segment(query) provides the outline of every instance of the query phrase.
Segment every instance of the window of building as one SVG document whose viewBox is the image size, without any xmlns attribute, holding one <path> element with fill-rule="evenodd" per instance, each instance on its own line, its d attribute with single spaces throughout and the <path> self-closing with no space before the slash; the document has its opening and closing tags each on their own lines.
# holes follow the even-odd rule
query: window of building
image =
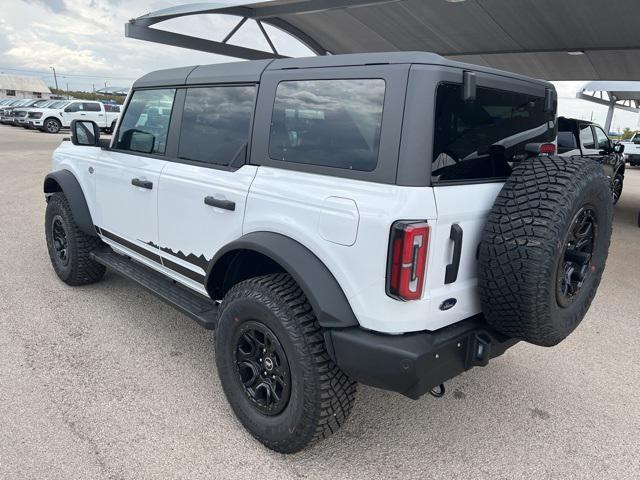
<svg viewBox="0 0 640 480">
<path fill-rule="evenodd" d="M 351 79 L 343 80 L 287 81 L 279 83 L 277 89 L 270 132 L 269 153 L 272 159 L 290 162 L 361 171 L 373 171 L 377 166 L 385 91 L 385 81 L 381 79 Z"/>
<path fill-rule="evenodd" d="M 6 95 L 9 96 L 16 96 L 16 91 L 14 90 L 6 90 Z"/>
<path fill-rule="evenodd" d="M 164 154 L 166 149 L 166 143 L 176 89 L 157 89 L 155 90 L 141 90 L 134 92 L 122 119 L 115 145 L 116 149 L 145 153 Z"/>
<path fill-rule="evenodd" d="M 179 155 L 181 159 L 219 165 L 230 165 L 236 161 L 245 159 L 251 121 L 255 102 L 256 86 L 220 86 L 216 87 L 191 88 L 187 91 L 181 127 L 179 150 Z"/>
</svg>

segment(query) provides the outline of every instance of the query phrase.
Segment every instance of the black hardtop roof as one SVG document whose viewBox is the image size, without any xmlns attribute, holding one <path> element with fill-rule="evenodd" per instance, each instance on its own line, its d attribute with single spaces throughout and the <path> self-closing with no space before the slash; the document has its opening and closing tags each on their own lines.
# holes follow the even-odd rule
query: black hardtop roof
<svg viewBox="0 0 640 480">
<path fill-rule="evenodd" d="M 425 52 L 384 52 L 382 53 L 364 53 L 320 56 L 266 60 L 245 61 L 196 66 L 192 66 L 161 70 L 150 72 L 134 82 L 133 88 L 190 85 L 210 83 L 250 83 L 259 82 L 262 73 L 266 70 L 278 70 L 304 68 L 320 68 L 390 64 L 425 64 L 456 68 L 499 75 L 552 87 L 548 82 L 517 74 L 486 67 L 448 60 L 439 55 Z"/>
<path fill-rule="evenodd" d="M 572 118 L 561 116 L 557 118 L 558 122 L 558 128 L 562 128 L 561 124 L 563 124 L 563 126 L 567 124 L 578 124 L 578 123 L 598 126 L 602 128 L 601 125 L 595 122 L 588 120 Z"/>
</svg>

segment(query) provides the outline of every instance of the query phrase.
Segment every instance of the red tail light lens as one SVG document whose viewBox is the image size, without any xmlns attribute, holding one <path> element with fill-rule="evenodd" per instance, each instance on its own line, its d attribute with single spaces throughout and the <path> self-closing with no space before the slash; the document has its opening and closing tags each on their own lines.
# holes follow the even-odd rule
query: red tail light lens
<svg viewBox="0 0 640 480">
<path fill-rule="evenodd" d="M 539 152 L 541 154 L 546 154 L 551 155 L 555 154 L 556 150 L 556 148 L 555 144 L 551 143 L 545 143 L 540 145 Z"/>
<path fill-rule="evenodd" d="M 420 299 L 422 295 L 426 271 L 429 234 L 430 230 L 428 225 L 424 222 L 412 222 L 402 221 L 396 223 L 392 226 L 387 275 L 387 293 L 392 297 L 404 300 L 415 300 Z"/>
</svg>

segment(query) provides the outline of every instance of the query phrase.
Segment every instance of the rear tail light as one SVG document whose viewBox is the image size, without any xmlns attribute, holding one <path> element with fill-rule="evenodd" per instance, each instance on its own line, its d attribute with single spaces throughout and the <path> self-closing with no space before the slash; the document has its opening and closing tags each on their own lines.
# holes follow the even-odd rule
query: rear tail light
<svg viewBox="0 0 640 480">
<path fill-rule="evenodd" d="M 389 253 L 387 277 L 387 293 L 392 297 L 404 300 L 415 300 L 420 299 L 422 295 L 426 272 L 428 244 L 430 227 L 424 222 L 399 221 L 392 226 Z"/>
<path fill-rule="evenodd" d="M 544 143 L 540 145 L 539 149 L 539 153 L 542 154 L 552 155 L 556 153 L 556 148 L 555 144 L 551 143 Z"/>
</svg>

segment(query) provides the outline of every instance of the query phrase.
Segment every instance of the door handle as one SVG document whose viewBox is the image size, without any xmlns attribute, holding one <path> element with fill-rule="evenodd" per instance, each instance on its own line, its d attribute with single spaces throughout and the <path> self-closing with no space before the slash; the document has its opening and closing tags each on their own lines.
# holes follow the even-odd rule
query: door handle
<svg viewBox="0 0 640 480">
<path fill-rule="evenodd" d="M 80 116 L 86 116 L 86 114 L 85 113 L 81 113 Z"/>
<path fill-rule="evenodd" d="M 204 198 L 204 202 L 206 205 L 227 210 L 231 211 L 235 211 L 235 202 L 227 200 L 216 199 L 216 198 L 212 196 L 208 196 Z"/>
<path fill-rule="evenodd" d="M 142 180 L 138 178 L 135 178 L 131 180 L 131 184 L 135 186 L 147 189 L 152 189 L 154 184 L 150 181 L 146 180 Z"/>
<path fill-rule="evenodd" d="M 445 284 L 454 283 L 457 279 L 461 257 L 461 252 L 463 237 L 463 228 L 458 224 L 451 225 L 450 238 L 454 243 L 453 255 L 452 262 L 446 266 L 445 280 Z"/>
</svg>

